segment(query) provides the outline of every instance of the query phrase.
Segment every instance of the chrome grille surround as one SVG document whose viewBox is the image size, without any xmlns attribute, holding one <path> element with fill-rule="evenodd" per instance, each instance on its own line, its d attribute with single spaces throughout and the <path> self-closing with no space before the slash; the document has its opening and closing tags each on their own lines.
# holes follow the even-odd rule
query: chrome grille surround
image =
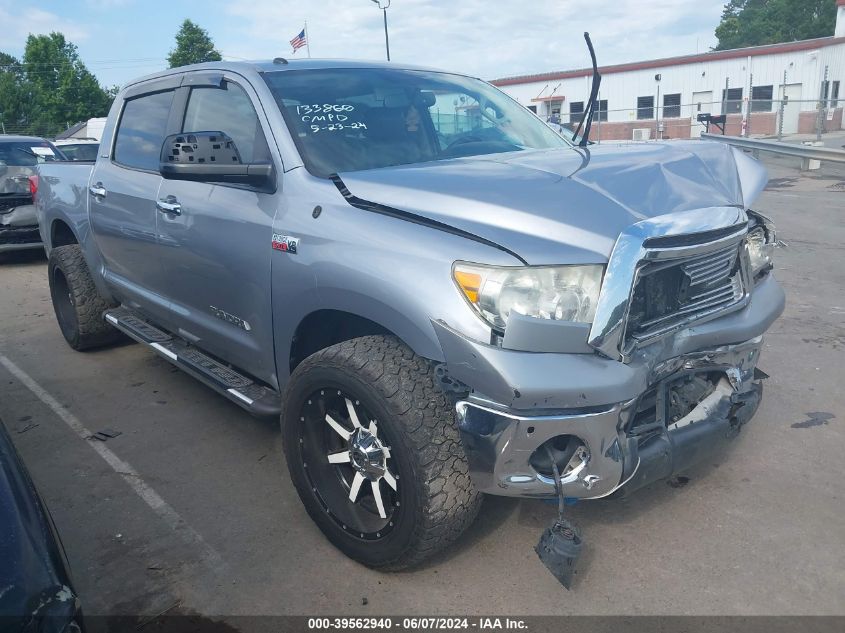
<svg viewBox="0 0 845 633">
<path fill-rule="evenodd" d="M 643 220 L 631 226 L 619 236 L 610 257 L 589 338 L 589 344 L 605 356 L 626 362 L 635 348 L 678 330 L 690 323 L 709 319 L 746 306 L 752 282 L 748 277 L 748 258 L 744 243 L 748 228 L 748 216 L 741 207 L 716 207 L 674 213 Z M 682 314 L 673 313 L 662 323 L 653 323 L 651 329 L 628 333 L 628 321 L 635 288 L 640 278 L 656 268 L 681 266 L 685 275 L 698 280 L 695 289 L 701 302 Z M 730 286 L 708 288 L 704 286 L 708 281 L 717 285 L 728 264 L 731 264 Z M 721 290 L 714 295 L 720 300 L 708 301 L 705 292 Z"/>
</svg>

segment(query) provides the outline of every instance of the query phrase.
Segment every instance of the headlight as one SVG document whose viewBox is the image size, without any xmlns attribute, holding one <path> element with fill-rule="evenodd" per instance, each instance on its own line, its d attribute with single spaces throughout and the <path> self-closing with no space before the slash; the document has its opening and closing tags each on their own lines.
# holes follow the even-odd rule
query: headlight
<svg viewBox="0 0 845 633">
<path fill-rule="evenodd" d="M 746 240 L 749 256 L 752 278 L 756 278 L 761 273 L 771 268 L 773 264 L 773 256 L 777 241 L 774 224 L 766 218 L 757 214 L 760 224 L 751 230 L 748 234 Z"/>
<path fill-rule="evenodd" d="M 583 265 L 544 267 L 495 267 L 461 262 L 457 262 L 453 268 L 454 280 L 469 303 L 487 323 L 497 330 L 505 330 L 511 311 L 535 318 L 565 321 L 592 322 L 599 296 L 604 265 Z"/>
</svg>

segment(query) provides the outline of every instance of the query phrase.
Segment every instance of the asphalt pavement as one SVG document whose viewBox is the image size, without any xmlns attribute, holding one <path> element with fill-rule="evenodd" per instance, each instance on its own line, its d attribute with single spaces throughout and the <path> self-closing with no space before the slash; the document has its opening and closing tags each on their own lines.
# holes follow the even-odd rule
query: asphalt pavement
<svg viewBox="0 0 845 633">
<path fill-rule="evenodd" d="M 130 344 L 88 353 L 73 352 L 63 341 L 53 316 L 42 253 L 14 254 L 0 257 L 0 413 L 50 509 L 61 534 L 86 614 L 196 613 L 211 617 L 245 614 L 770 614 L 845 614 L 845 487 L 845 392 L 842 372 L 845 342 L 845 166 L 802 175 L 789 160 L 769 159 L 772 182 L 755 207 L 775 220 L 788 247 L 778 251 L 775 272 L 789 295 L 785 314 L 770 330 L 760 365 L 769 375 L 761 408 L 731 448 L 684 474 L 686 480 L 656 483 L 626 499 L 578 503 L 569 515 L 585 532 L 586 548 L 573 591 L 566 592 L 539 562 L 532 548 L 557 509 L 543 502 L 487 497 L 477 522 L 458 544 L 414 572 L 379 573 L 360 566 L 335 550 L 307 517 L 287 476 L 277 422 L 255 419 L 140 345 Z M 85 437 L 103 428 L 121 433 L 103 443 Z"/>
</svg>

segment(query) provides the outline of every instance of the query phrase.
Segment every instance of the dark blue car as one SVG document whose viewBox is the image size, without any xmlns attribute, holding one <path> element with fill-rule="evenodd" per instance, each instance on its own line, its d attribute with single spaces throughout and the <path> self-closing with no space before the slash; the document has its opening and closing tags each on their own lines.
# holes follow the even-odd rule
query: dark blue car
<svg viewBox="0 0 845 633">
<path fill-rule="evenodd" d="M 71 581 L 65 554 L 51 517 L 11 440 L 6 428 L 0 419 L 0 632 L 76 632 L 82 630 L 80 603 Z"/>
</svg>

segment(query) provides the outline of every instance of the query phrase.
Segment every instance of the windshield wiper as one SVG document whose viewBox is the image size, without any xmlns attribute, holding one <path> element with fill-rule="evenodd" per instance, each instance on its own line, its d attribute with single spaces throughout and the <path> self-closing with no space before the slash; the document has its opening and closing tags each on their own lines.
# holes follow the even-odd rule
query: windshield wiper
<svg viewBox="0 0 845 633">
<path fill-rule="evenodd" d="M 593 112 L 597 99 L 601 80 L 601 76 L 598 70 L 597 62 L 595 52 L 588 32 L 584 32 L 584 36 L 591 56 L 593 71 L 593 76 L 590 96 L 582 118 L 577 128 L 572 137 L 572 141 L 575 142 L 581 131 L 582 126 L 584 126 L 584 133 L 578 145 L 585 148 L 589 143 L 589 137 L 592 124 Z"/>
<path fill-rule="evenodd" d="M 39 157 L 39 155 L 31 151 L 24 148 L 19 147 L 15 147 L 16 150 L 30 155 L 36 158 L 37 160 Z"/>
</svg>

